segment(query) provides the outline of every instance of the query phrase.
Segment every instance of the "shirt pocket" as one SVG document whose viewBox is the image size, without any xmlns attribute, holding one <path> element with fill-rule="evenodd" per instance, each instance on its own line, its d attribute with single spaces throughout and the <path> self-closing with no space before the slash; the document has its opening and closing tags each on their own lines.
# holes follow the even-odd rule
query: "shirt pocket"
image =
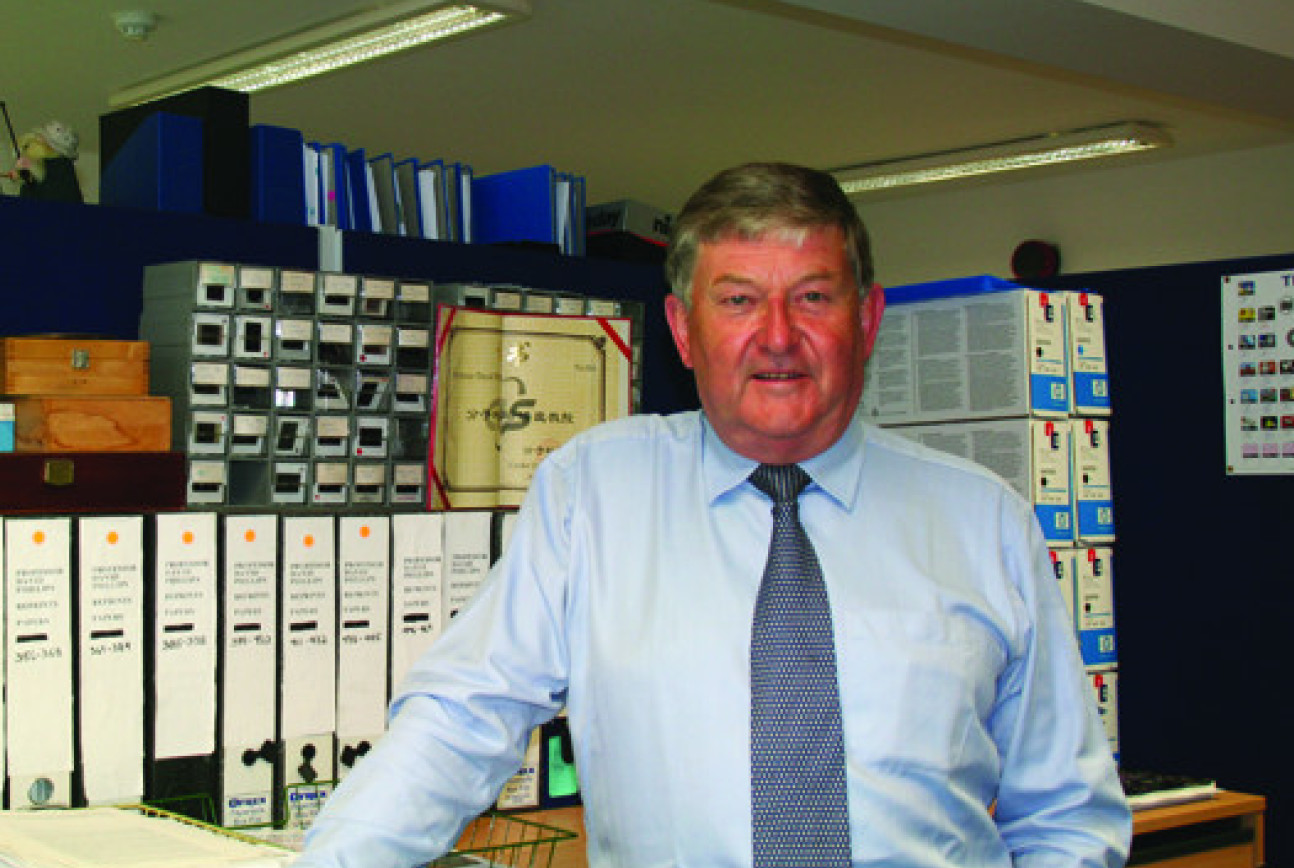
<svg viewBox="0 0 1294 868">
<path fill-rule="evenodd" d="M 980 744 L 995 701 L 996 684 L 1005 664 L 1005 652 L 988 627 L 972 618 L 913 611 L 872 611 L 838 625 L 838 668 L 846 737 L 851 756 L 869 765 L 914 775 L 929 774 L 944 776 L 984 758 L 968 746 L 968 739 Z"/>
</svg>

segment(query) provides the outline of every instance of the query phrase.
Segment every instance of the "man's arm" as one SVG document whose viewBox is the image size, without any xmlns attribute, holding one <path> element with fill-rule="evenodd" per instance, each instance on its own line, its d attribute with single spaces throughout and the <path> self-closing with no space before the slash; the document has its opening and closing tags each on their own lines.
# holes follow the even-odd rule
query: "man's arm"
<svg viewBox="0 0 1294 868">
<path fill-rule="evenodd" d="M 471 604 L 464 608 L 410 672 L 391 706 L 389 731 L 339 785 L 307 835 L 307 851 L 296 864 L 300 868 L 405 868 L 422 865 L 453 847 L 464 825 L 492 804 L 503 783 L 518 770 L 531 729 L 553 716 L 564 703 L 567 667 L 563 578 L 565 512 L 554 491 L 560 484 L 544 485 L 540 472 L 508 548 Z"/>
<path fill-rule="evenodd" d="M 1131 834 L 1131 819 L 1096 706 L 1085 677 L 1070 616 L 1056 586 L 1043 538 L 1031 516 L 1006 515 L 1003 522 L 1008 537 L 1003 547 L 1004 566 L 1019 590 L 1022 618 L 1021 653 L 1012 660 L 999 685 L 998 703 L 990 723 L 1003 760 L 995 818 L 1017 866 L 1122 866 L 1126 860 Z M 1007 505 L 1008 514 L 1018 507 Z"/>
</svg>

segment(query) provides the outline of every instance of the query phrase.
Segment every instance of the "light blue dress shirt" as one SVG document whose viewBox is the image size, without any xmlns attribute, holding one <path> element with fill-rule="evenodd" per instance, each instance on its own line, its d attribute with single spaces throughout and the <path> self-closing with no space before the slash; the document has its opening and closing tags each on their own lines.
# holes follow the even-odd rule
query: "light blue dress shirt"
<svg viewBox="0 0 1294 868">
<path fill-rule="evenodd" d="M 587 431 L 550 456 L 536 475 L 505 554 L 479 593 L 411 672 L 393 703 L 390 732 L 335 791 L 312 830 L 301 866 L 375 867 L 417 865 L 452 846 L 463 823 L 491 804 L 501 785 L 518 768 L 530 729 L 567 706 L 585 806 L 588 855 L 592 866 L 739 866 L 751 864 L 748 653 L 752 613 L 771 531 L 770 502 L 746 480 L 755 464 L 726 448 L 698 411 L 666 417 L 637 416 Z M 1032 507 L 987 471 L 857 421 L 830 450 L 803 464 L 815 482 L 801 495 L 801 517 L 817 551 L 831 598 L 844 718 L 854 862 L 861 866 L 1114 866 L 1125 859 L 1132 824 Z"/>
</svg>

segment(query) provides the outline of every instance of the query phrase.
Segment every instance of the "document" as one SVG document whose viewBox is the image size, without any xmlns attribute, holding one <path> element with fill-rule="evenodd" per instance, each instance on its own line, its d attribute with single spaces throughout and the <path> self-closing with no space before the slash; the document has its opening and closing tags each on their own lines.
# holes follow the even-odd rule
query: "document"
<svg viewBox="0 0 1294 868">
<path fill-rule="evenodd" d="M 392 516 L 391 655 L 390 670 L 390 684 L 393 695 L 411 666 L 440 634 L 442 623 L 442 588 L 444 568 L 443 513 L 398 513 Z"/>
<path fill-rule="evenodd" d="M 200 818 L 207 806 L 204 801 L 215 788 L 214 766 L 216 721 L 217 621 L 217 516 L 212 512 L 157 514 L 155 521 L 155 567 L 150 608 L 153 621 L 151 652 L 150 731 L 144 795 L 150 803 Z"/>
<path fill-rule="evenodd" d="M 341 778 L 361 760 L 384 731 L 388 694 L 385 674 L 389 668 L 390 567 L 391 521 L 390 516 L 341 516 L 338 527 L 339 555 L 338 601 L 340 616 L 338 635 L 337 712 L 337 778 Z"/>
<path fill-rule="evenodd" d="M 442 613 L 442 623 L 447 624 L 474 596 L 487 575 L 491 564 L 491 550 L 492 512 L 477 510 L 444 513 L 444 550 L 445 576 Z"/>
<path fill-rule="evenodd" d="M 291 828 L 307 828 L 336 780 L 333 763 L 336 725 L 336 638 L 336 548 L 333 516 L 285 516 L 282 520 L 282 562 L 280 574 L 280 664 L 279 738 L 283 803 L 282 825 Z"/>
<path fill-rule="evenodd" d="M 438 313 L 435 352 L 439 383 L 436 393 L 433 456 L 433 507 L 444 509 L 519 506 L 538 463 L 577 432 L 629 413 L 631 385 L 631 330 L 629 318 L 541 315 L 443 306 Z"/>
<path fill-rule="evenodd" d="M 5 566 L 6 750 L 10 809 L 71 806 L 71 781 L 73 766 L 73 672 L 71 520 L 66 518 L 6 519 L 6 553 Z"/>
<path fill-rule="evenodd" d="M 273 822 L 278 684 L 276 674 L 278 630 L 278 517 L 271 515 L 228 515 L 224 521 L 224 553 L 221 646 L 223 660 L 219 689 L 220 748 L 218 824 L 232 828 L 268 826 Z"/>
<path fill-rule="evenodd" d="M 85 805 L 135 804 L 143 800 L 145 668 L 143 516 L 136 516 L 86 517 L 78 520 L 79 579 L 78 584 L 78 643 L 77 718 L 79 727 L 80 783 Z"/>
</svg>

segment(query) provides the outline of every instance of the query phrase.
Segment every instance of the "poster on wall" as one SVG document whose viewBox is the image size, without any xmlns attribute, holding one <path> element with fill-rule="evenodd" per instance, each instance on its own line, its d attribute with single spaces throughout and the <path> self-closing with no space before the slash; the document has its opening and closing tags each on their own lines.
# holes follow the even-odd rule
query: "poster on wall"
<svg viewBox="0 0 1294 868">
<path fill-rule="evenodd" d="M 1294 474 L 1294 271 L 1275 271 L 1222 277 L 1223 375 L 1225 395 L 1226 467 L 1228 474 Z"/>
</svg>

